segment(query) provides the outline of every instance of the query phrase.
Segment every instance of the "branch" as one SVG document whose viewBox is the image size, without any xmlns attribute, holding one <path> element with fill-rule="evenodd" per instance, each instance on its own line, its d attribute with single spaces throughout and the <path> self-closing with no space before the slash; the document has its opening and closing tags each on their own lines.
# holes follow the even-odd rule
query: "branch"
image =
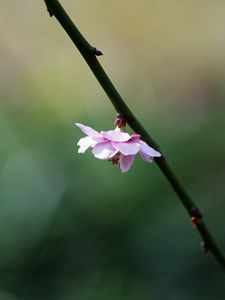
<svg viewBox="0 0 225 300">
<path fill-rule="evenodd" d="M 197 229 L 203 240 L 203 247 L 206 252 L 210 251 L 214 256 L 225 272 L 225 256 L 214 240 L 206 226 L 199 208 L 195 204 L 185 190 L 169 166 L 159 147 L 130 110 L 116 89 L 111 81 L 98 61 L 96 56 L 102 55 L 102 52 L 91 46 L 78 30 L 61 5 L 57 0 L 44 0 L 46 4 L 50 16 L 55 16 L 55 17 L 67 33 L 74 44 L 78 49 L 98 81 L 109 98 L 118 114 L 125 119 L 134 132 L 139 133 L 144 141 L 148 143 L 152 147 L 159 151 L 163 155 L 160 157 L 155 159 L 156 163 L 164 175 L 175 192 L 191 218 L 193 224 Z"/>
</svg>

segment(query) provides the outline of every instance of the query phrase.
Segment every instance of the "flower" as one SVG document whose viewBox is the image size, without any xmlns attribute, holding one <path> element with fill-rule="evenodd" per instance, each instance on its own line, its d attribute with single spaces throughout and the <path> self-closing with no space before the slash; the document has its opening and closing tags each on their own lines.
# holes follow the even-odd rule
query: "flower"
<svg viewBox="0 0 225 300">
<path fill-rule="evenodd" d="M 152 162 L 154 157 L 159 157 L 162 155 L 160 153 L 152 148 L 140 139 L 140 135 L 136 134 L 130 135 L 122 129 L 118 127 L 114 130 L 98 132 L 91 128 L 79 123 L 75 124 L 88 136 L 81 138 L 77 144 L 80 148 L 79 147 L 78 153 L 84 153 L 88 148 L 92 148 L 92 152 L 95 157 L 99 159 L 112 161 L 113 164 L 119 165 L 121 171 L 124 172 L 128 171 L 132 164 L 134 160 L 136 154 L 139 153 L 142 159 L 150 163 Z"/>
</svg>

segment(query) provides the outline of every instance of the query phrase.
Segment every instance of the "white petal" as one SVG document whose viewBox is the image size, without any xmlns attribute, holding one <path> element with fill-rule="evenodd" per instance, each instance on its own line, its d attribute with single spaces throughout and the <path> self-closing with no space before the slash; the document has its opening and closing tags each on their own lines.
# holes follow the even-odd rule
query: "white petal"
<svg viewBox="0 0 225 300">
<path fill-rule="evenodd" d="M 119 167 L 120 165 L 121 172 L 127 172 L 130 168 L 133 163 L 135 156 L 136 155 L 130 155 L 124 156 L 126 155 L 121 154 L 119 162 Z"/>
<path fill-rule="evenodd" d="M 87 135 L 93 137 L 101 137 L 100 133 L 90 127 L 84 125 L 79 123 L 75 123 L 75 125 L 79 127 L 81 130 L 82 131 Z"/>
<path fill-rule="evenodd" d="M 140 141 L 140 155 L 142 151 L 142 153 L 151 157 L 160 157 L 161 155 L 160 153 L 152 148 L 143 141 Z"/>
<path fill-rule="evenodd" d="M 77 145 L 81 147 L 79 148 L 78 153 L 83 153 L 90 147 L 92 147 L 96 145 L 96 143 L 91 137 L 87 136 L 88 137 L 81 138 L 77 144 Z"/>
<path fill-rule="evenodd" d="M 100 143 L 94 146 L 92 152 L 95 157 L 103 160 L 107 160 L 113 157 L 118 151 L 114 148 L 113 147 L 110 142 L 103 142 L 105 143 Z"/>
<path fill-rule="evenodd" d="M 124 143 L 112 142 L 113 147 L 122 153 L 122 154 L 127 155 L 133 155 L 137 154 L 140 148 L 140 144 L 136 142 L 128 142 Z"/>
<path fill-rule="evenodd" d="M 119 142 L 125 142 L 129 140 L 130 139 L 130 135 L 128 133 L 119 131 L 117 130 L 111 130 L 109 131 L 101 131 L 100 134 L 105 138 L 110 141 Z"/>
</svg>

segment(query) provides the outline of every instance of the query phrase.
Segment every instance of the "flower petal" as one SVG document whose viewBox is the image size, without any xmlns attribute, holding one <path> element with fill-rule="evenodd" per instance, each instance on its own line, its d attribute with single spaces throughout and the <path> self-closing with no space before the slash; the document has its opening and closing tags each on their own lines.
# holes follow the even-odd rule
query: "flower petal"
<svg viewBox="0 0 225 300">
<path fill-rule="evenodd" d="M 84 125 L 79 123 L 75 123 L 75 125 L 79 127 L 81 131 L 82 131 L 87 135 L 93 137 L 101 137 L 100 133 L 90 127 Z"/>
<path fill-rule="evenodd" d="M 119 131 L 117 130 L 111 130 L 109 131 L 101 131 L 100 134 L 106 139 L 110 141 L 119 142 L 125 142 L 129 140 L 130 139 L 130 135 L 128 133 Z"/>
<path fill-rule="evenodd" d="M 148 155 L 149 154 L 144 153 L 140 151 L 139 153 L 142 159 L 147 162 L 151 163 L 153 161 L 153 157 Z"/>
<path fill-rule="evenodd" d="M 130 140 L 131 140 L 135 141 L 134 140 L 138 141 L 136 140 L 140 141 L 140 134 L 133 134 L 132 136 L 131 134 Z"/>
<path fill-rule="evenodd" d="M 155 150 L 144 142 L 145 141 L 140 141 L 140 153 L 143 153 L 151 157 L 159 157 L 162 155 L 157 151 Z"/>
<path fill-rule="evenodd" d="M 114 148 L 113 147 L 110 142 L 102 142 L 104 143 L 99 143 L 95 145 L 92 151 L 93 155 L 97 158 L 104 160 L 107 160 L 113 157 L 118 151 Z"/>
<path fill-rule="evenodd" d="M 82 138 L 78 141 L 77 145 L 81 147 L 79 148 L 78 153 L 83 153 L 90 147 L 92 147 L 96 145 L 96 141 L 94 141 L 91 137 L 87 136 L 87 137 Z"/>
<path fill-rule="evenodd" d="M 112 142 L 113 147 L 122 153 L 122 154 L 127 155 L 133 155 L 137 154 L 140 148 L 140 143 L 134 142 L 123 142 L 125 143 Z"/>
<path fill-rule="evenodd" d="M 122 154 L 121 153 L 119 161 L 119 165 L 121 170 L 121 172 L 127 172 L 130 168 L 134 160 L 135 156 L 136 155 L 128 155 L 126 156 Z"/>
</svg>

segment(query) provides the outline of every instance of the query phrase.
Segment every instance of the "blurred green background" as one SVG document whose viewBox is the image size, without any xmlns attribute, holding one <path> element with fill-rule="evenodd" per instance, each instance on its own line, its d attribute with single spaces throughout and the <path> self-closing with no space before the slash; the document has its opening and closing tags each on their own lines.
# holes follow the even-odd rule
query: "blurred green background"
<svg viewBox="0 0 225 300">
<path fill-rule="evenodd" d="M 108 300 L 165 299 L 170 300 L 225 299 L 224 274 L 212 256 L 201 251 L 200 240 L 182 206 L 155 164 L 149 165 L 137 158 L 130 171 L 124 174 L 107 162 L 94 159 L 90 151 L 83 155 L 78 155 L 76 143 L 84 135 L 73 124 L 79 122 L 93 127 L 97 130 L 110 130 L 114 121 L 115 113 L 111 104 L 78 52 L 54 18 L 49 19 L 43 0 L 1 1 L 0 24 L 0 129 L 1 136 L 0 161 L 0 299 L 7 300 L 31 299 L 38 300 Z M 225 249 L 224 223 L 225 201 L 225 141 L 224 137 L 225 119 L 225 20 L 224 16 L 225 2 L 205 0 L 142 1 L 64 0 L 63 4 L 78 27 L 92 45 L 104 51 L 100 61 L 124 98 L 146 128 L 161 146 L 175 172 L 204 213 L 206 221 L 219 244 Z"/>
</svg>

